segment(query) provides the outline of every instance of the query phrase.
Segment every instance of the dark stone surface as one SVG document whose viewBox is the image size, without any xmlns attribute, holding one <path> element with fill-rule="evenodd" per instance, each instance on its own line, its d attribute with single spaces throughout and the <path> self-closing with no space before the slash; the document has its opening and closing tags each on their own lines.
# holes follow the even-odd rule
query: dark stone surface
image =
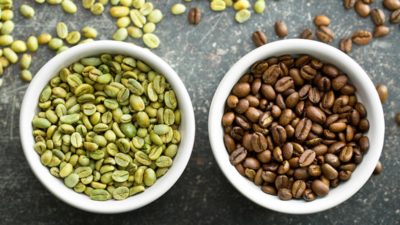
<svg viewBox="0 0 400 225">
<path fill-rule="evenodd" d="M 138 210 L 118 215 L 99 215 L 78 210 L 60 201 L 46 190 L 37 180 L 26 163 L 21 147 L 18 128 L 20 106 L 26 89 L 29 84 L 21 81 L 19 77 L 19 65 L 13 65 L 5 69 L 3 76 L 4 83 L 0 90 L 0 224 L 200 224 L 393 224 L 398 224 L 400 217 L 400 195 L 398 170 L 400 159 L 398 152 L 400 129 L 395 123 L 395 114 L 400 111 L 398 102 L 400 93 L 398 72 L 399 64 L 399 26 L 386 23 L 390 28 L 390 34 L 386 37 L 374 40 L 366 46 L 354 46 L 350 54 L 367 72 L 375 84 L 387 84 L 390 94 L 384 106 L 386 127 L 386 137 L 382 157 L 383 173 L 379 176 L 373 176 L 357 194 L 339 206 L 321 213 L 309 215 L 288 215 L 279 213 L 260 207 L 244 197 L 229 183 L 216 164 L 209 145 L 207 128 L 208 110 L 214 93 L 222 77 L 236 61 L 255 48 L 251 38 L 252 31 L 261 30 L 265 32 L 269 42 L 279 40 L 274 31 L 273 25 L 277 19 L 285 21 L 289 29 L 289 35 L 285 38 L 297 38 L 304 28 L 316 29 L 312 22 L 315 15 L 324 14 L 331 18 L 330 28 L 335 32 L 336 38 L 332 45 L 336 47 L 343 36 L 349 36 L 358 29 L 373 31 L 374 26 L 370 18 L 362 19 L 353 10 L 345 10 L 341 1 L 301 0 L 266 1 L 266 11 L 261 15 L 253 14 L 250 20 L 243 24 L 236 23 L 234 19 L 235 11 L 231 8 L 219 13 L 211 11 L 207 0 L 184 3 L 188 9 L 184 15 L 175 16 L 170 13 L 170 7 L 181 0 L 153 0 L 154 8 L 160 8 L 164 14 L 164 20 L 157 25 L 156 33 L 163 43 L 154 52 L 172 65 L 187 87 L 193 102 L 197 128 L 194 148 L 190 162 L 182 176 L 174 186 L 163 196 L 154 202 Z M 68 25 L 70 31 L 80 30 L 85 26 L 94 26 L 99 32 L 99 39 L 111 39 L 113 33 L 116 29 L 115 20 L 107 13 L 111 5 L 107 5 L 104 15 L 95 16 L 81 7 L 80 0 L 73 1 L 78 5 L 78 13 L 73 15 L 63 12 L 60 5 L 40 5 L 31 0 L 15 0 L 14 12 L 16 28 L 12 34 L 15 39 L 27 40 L 29 36 L 48 32 L 55 36 L 55 25 L 62 20 Z M 41 45 L 38 52 L 32 53 L 33 61 L 31 68 L 33 75 L 56 53 Z M 190 25 L 187 20 L 188 10 L 196 6 L 202 10 L 203 17 L 201 23 L 196 26 Z M 26 19 L 19 13 L 19 6 L 24 3 L 34 6 L 37 15 L 31 19 Z M 142 46 L 142 41 L 129 37 L 128 41 L 132 41 Z M 381 7 L 381 1 L 376 1 L 370 8 Z M 391 14 L 385 9 L 386 18 Z"/>
</svg>

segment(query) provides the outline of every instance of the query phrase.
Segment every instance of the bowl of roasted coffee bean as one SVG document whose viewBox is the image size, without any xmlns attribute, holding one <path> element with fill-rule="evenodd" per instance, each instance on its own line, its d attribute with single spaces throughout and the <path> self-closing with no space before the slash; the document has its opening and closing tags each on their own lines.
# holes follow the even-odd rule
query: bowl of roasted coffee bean
<svg viewBox="0 0 400 225">
<path fill-rule="evenodd" d="M 350 57 L 333 47 L 316 41 L 292 39 L 274 42 L 256 49 L 239 60 L 227 73 L 216 91 L 209 113 L 209 136 L 213 153 L 220 168 L 231 183 L 245 196 L 256 203 L 269 209 L 281 212 L 295 214 L 303 214 L 319 212 L 333 207 L 347 200 L 364 185 L 373 172 L 381 154 L 384 138 L 384 117 L 379 97 L 371 80 L 362 68 Z"/>
<path fill-rule="evenodd" d="M 189 160 L 194 142 L 195 129 L 194 114 L 190 98 L 186 89 L 180 78 L 168 64 L 156 55 L 140 47 L 127 43 L 112 41 L 97 41 L 74 47 L 54 57 L 37 73 L 26 92 L 22 105 L 20 117 L 20 132 L 24 154 L 32 170 L 41 183 L 53 194 L 66 203 L 83 210 L 99 213 L 119 213 L 137 209 L 154 201 L 171 188 L 183 172 Z"/>
</svg>

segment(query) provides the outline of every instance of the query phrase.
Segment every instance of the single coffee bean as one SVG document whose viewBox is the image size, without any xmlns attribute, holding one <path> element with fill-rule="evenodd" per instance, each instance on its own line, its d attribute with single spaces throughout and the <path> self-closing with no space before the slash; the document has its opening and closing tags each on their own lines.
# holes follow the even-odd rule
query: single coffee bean
<svg viewBox="0 0 400 225">
<path fill-rule="evenodd" d="M 309 101 L 314 104 L 318 104 L 320 102 L 321 98 L 320 92 L 317 87 L 313 87 L 315 88 L 311 88 L 309 92 Z"/>
<path fill-rule="evenodd" d="M 286 36 L 287 36 L 288 32 L 288 30 L 286 24 L 282 21 L 276 21 L 275 26 L 275 30 L 277 35 L 281 38 L 282 38 Z"/>
<path fill-rule="evenodd" d="M 305 182 L 301 180 L 296 180 L 298 181 L 295 181 L 292 187 L 292 194 L 294 198 L 298 198 L 302 197 L 303 194 L 306 188 L 306 184 Z"/>
<path fill-rule="evenodd" d="M 309 28 L 308 28 L 304 30 L 303 31 L 300 35 L 301 40 L 302 39 L 306 39 L 313 40 L 315 36 L 314 32 Z"/>
<path fill-rule="evenodd" d="M 225 134 L 224 137 L 224 142 L 227 149 L 230 155 L 235 149 L 235 141 L 227 134 Z"/>
<path fill-rule="evenodd" d="M 356 167 L 356 164 L 352 163 L 346 163 L 348 164 L 344 164 L 339 167 L 340 172 L 341 171 L 343 170 L 354 171 Z"/>
<path fill-rule="evenodd" d="M 396 122 L 400 127 L 400 111 L 396 116 Z"/>
<path fill-rule="evenodd" d="M 256 156 L 258 160 L 262 163 L 267 163 L 271 161 L 271 152 L 268 150 L 264 150 L 266 151 L 263 151 Z"/>
<path fill-rule="evenodd" d="M 243 137 L 245 133 L 244 134 L 244 130 L 240 127 L 236 126 L 235 128 L 234 126 L 230 132 L 231 137 L 237 141 L 243 140 L 242 139 Z"/>
<path fill-rule="evenodd" d="M 339 154 L 339 153 L 346 145 L 346 143 L 344 142 L 336 142 L 330 146 L 328 150 L 329 153 L 335 154 Z"/>
<path fill-rule="evenodd" d="M 359 30 L 355 32 L 354 32 L 352 36 L 352 41 L 357 44 L 360 45 L 364 45 L 369 43 L 372 37 L 371 33 L 369 31 Z"/>
<path fill-rule="evenodd" d="M 370 11 L 370 7 L 369 5 L 364 3 L 360 0 L 355 3 L 355 9 L 356 11 L 359 15 L 360 16 L 364 18 L 365 18 L 369 15 L 371 10 Z"/>
<path fill-rule="evenodd" d="M 287 137 L 286 131 L 282 126 L 278 125 L 274 127 L 273 127 L 271 132 L 272 132 L 273 139 L 275 143 L 279 146 L 283 146 L 286 141 Z"/>
<path fill-rule="evenodd" d="M 307 150 L 300 156 L 299 161 L 299 165 L 302 167 L 306 167 L 312 164 L 314 160 L 316 155 L 314 151 L 310 150 Z"/>
<path fill-rule="evenodd" d="M 334 188 L 338 186 L 339 186 L 340 182 L 340 180 L 341 179 L 337 178 L 330 181 L 330 186 Z"/>
<path fill-rule="evenodd" d="M 339 71 L 336 66 L 329 64 L 324 64 L 322 68 L 322 73 L 327 76 L 333 79 L 335 78 L 339 75 Z"/>
<path fill-rule="evenodd" d="M 251 129 L 251 126 L 249 121 L 245 116 L 241 115 L 236 115 L 235 118 L 235 123 L 241 127 L 242 129 L 246 131 Z"/>
<path fill-rule="evenodd" d="M 232 165 L 236 165 L 240 163 L 246 159 L 247 153 L 246 148 L 245 150 L 242 146 L 241 148 L 239 148 L 233 151 L 230 157 L 230 161 Z"/>
<path fill-rule="evenodd" d="M 266 139 L 262 133 L 254 133 L 251 138 L 252 148 L 253 148 L 255 152 L 259 153 L 267 149 L 267 143 Z"/>
<path fill-rule="evenodd" d="M 294 83 L 292 78 L 289 76 L 285 76 L 287 77 L 284 77 L 278 80 L 275 84 L 275 90 L 278 92 L 282 92 L 293 86 Z"/>
<path fill-rule="evenodd" d="M 353 148 L 353 162 L 356 164 L 358 164 L 362 162 L 363 158 L 363 156 L 360 150 L 356 148 Z"/>
<path fill-rule="evenodd" d="M 228 107 L 233 108 L 234 108 L 238 105 L 239 101 L 239 100 L 236 96 L 232 95 L 230 95 L 229 97 L 228 95 L 227 103 Z"/>
<path fill-rule="evenodd" d="M 277 80 L 280 74 L 280 67 L 278 65 L 274 64 L 274 65 L 269 66 L 264 73 L 262 78 L 264 82 L 264 83 L 274 85 Z"/>
<path fill-rule="evenodd" d="M 320 176 L 322 172 L 319 165 L 310 165 L 308 168 L 308 172 L 310 175 L 311 176 L 316 177 Z"/>
<path fill-rule="evenodd" d="M 254 151 L 252 145 L 252 137 L 253 135 L 249 133 L 246 133 L 243 137 L 241 141 L 242 141 L 241 144 L 247 151 L 252 152 Z"/>
<path fill-rule="evenodd" d="M 257 109 L 253 107 L 249 107 L 247 111 L 245 113 L 246 118 L 253 123 L 257 123 L 261 115 L 261 114 Z"/>
<path fill-rule="evenodd" d="M 198 24 L 200 22 L 201 18 L 201 12 L 199 8 L 197 7 L 192 8 L 189 12 L 188 17 L 189 23 L 194 24 Z"/>
<path fill-rule="evenodd" d="M 311 189 L 306 189 L 303 194 L 303 199 L 305 199 L 307 201 L 312 201 L 316 199 L 317 197 L 313 192 Z"/>
<path fill-rule="evenodd" d="M 352 159 L 353 153 L 353 147 L 349 146 L 346 147 L 341 150 L 339 157 L 340 161 L 344 162 L 348 162 Z"/>
<path fill-rule="evenodd" d="M 249 101 L 246 99 L 240 99 L 235 108 L 235 112 L 239 114 L 244 114 L 248 109 L 250 105 Z"/>
<path fill-rule="evenodd" d="M 306 65 L 301 68 L 300 73 L 301 77 L 306 80 L 311 80 L 315 77 L 317 73 L 316 70 L 311 67 L 311 66 Z"/>
<path fill-rule="evenodd" d="M 320 180 L 314 180 L 312 184 L 312 191 L 318 196 L 324 197 L 325 196 L 329 194 L 329 187 L 324 183 Z"/>
<path fill-rule="evenodd" d="M 251 90 L 250 85 L 249 83 L 239 83 L 235 85 L 232 90 L 233 95 L 238 96 L 236 97 L 242 98 L 246 96 L 250 93 Z"/>
<path fill-rule="evenodd" d="M 253 82 L 254 78 L 253 76 L 249 74 L 246 74 L 242 76 L 238 82 L 239 83 L 249 83 Z"/>
<path fill-rule="evenodd" d="M 343 0 L 343 1 L 345 8 L 349 9 L 353 8 L 355 4 L 355 0 Z"/>
<path fill-rule="evenodd" d="M 340 44 L 340 48 L 343 52 L 348 53 L 351 51 L 352 47 L 352 41 L 349 37 L 345 37 L 341 39 Z"/>
<path fill-rule="evenodd" d="M 262 177 L 265 182 L 270 183 L 274 183 L 277 175 L 274 173 L 270 171 L 265 171 L 262 173 Z"/>
<path fill-rule="evenodd" d="M 245 169 L 245 174 L 248 179 L 253 182 L 255 178 L 256 174 L 256 171 L 252 169 L 246 168 Z"/>
<path fill-rule="evenodd" d="M 261 31 L 258 31 L 254 32 L 252 36 L 254 44 L 259 47 L 263 45 L 267 44 L 267 38 L 265 34 Z"/>
<path fill-rule="evenodd" d="M 326 116 L 324 112 L 320 109 L 316 107 L 312 106 L 308 106 L 306 109 L 306 116 L 312 121 L 321 124 L 325 123 L 326 119 Z"/>
<path fill-rule="evenodd" d="M 222 119 L 222 124 L 223 126 L 227 126 L 232 124 L 235 118 L 235 114 L 233 112 L 229 112 L 225 114 Z"/>
<path fill-rule="evenodd" d="M 283 161 L 281 166 L 279 166 L 278 171 L 277 173 L 280 174 L 286 174 L 290 168 L 290 166 L 287 160 L 286 160 L 284 161 Z"/>
<path fill-rule="evenodd" d="M 303 118 L 297 126 L 295 131 L 295 135 L 296 139 L 300 141 L 301 142 L 305 140 L 309 134 L 312 126 L 312 123 L 310 119 L 304 118 Z"/>
<path fill-rule="evenodd" d="M 329 28 L 325 26 L 320 26 L 317 30 L 317 36 L 322 42 L 327 43 L 331 43 L 335 37 L 335 36 L 332 30 Z"/>
<path fill-rule="evenodd" d="M 386 36 L 389 32 L 390 31 L 389 27 L 382 25 L 378 26 L 376 26 L 373 33 L 373 37 L 377 38 Z"/>
<path fill-rule="evenodd" d="M 315 16 L 314 20 L 314 24 L 317 26 L 328 26 L 330 24 L 330 20 L 327 16 L 323 15 L 319 15 Z"/>
<path fill-rule="evenodd" d="M 285 109 L 282 113 L 279 119 L 279 123 L 280 125 L 285 126 L 289 124 L 290 124 L 290 123 L 295 116 L 292 110 L 288 109 Z"/>
<path fill-rule="evenodd" d="M 382 84 L 381 84 L 377 86 L 376 89 L 378 93 L 380 100 L 382 104 L 385 102 L 388 95 L 388 90 L 386 86 Z"/>
<path fill-rule="evenodd" d="M 261 190 L 265 193 L 272 195 L 277 195 L 277 191 L 276 190 L 273 186 L 267 185 L 263 185 L 261 188 Z"/>
<path fill-rule="evenodd" d="M 296 168 L 294 172 L 294 178 L 298 180 L 305 180 L 309 178 L 311 176 L 308 173 L 308 168 L 304 167 L 300 167 L 302 168 Z"/>
<path fill-rule="evenodd" d="M 326 163 L 321 166 L 321 170 L 324 176 L 330 180 L 334 179 L 338 177 L 338 172 L 329 164 Z"/>
<path fill-rule="evenodd" d="M 391 13 L 389 20 L 391 23 L 396 24 L 400 22 L 400 9 L 397 9 Z M 399 4 L 400 6 L 400 1 Z"/>
<path fill-rule="evenodd" d="M 349 179 L 350 179 L 350 178 L 352 174 L 352 172 L 350 171 L 346 171 L 347 170 L 343 171 L 340 171 L 338 177 L 339 179 L 345 181 Z"/>
<path fill-rule="evenodd" d="M 288 188 L 289 184 L 289 178 L 285 175 L 280 175 L 276 177 L 275 182 L 275 186 L 277 190 L 278 188 L 278 190 L 282 188 Z"/>
<path fill-rule="evenodd" d="M 267 62 L 265 61 L 259 61 L 254 64 L 253 65 L 251 68 L 251 72 L 254 74 L 263 74 L 268 67 L 269 66 Z M 254 92 L 253 88 L 252 86 L 252 91 L 254 95 L 258 93 L 259 92 L 255 93 Z M 258 88 L 259 90 L 259 87 Z"/>
<path fill-rule="evenodd" d="M 382 165 L 380 161 L 379 160 L 373 172 L 373 174 L 377 174 L 376 175 L 381 173 L 382 171 Z"/>
<path fill-rule="evenodd" d="M 343 88 L 340 89 L 340 93 L 344 95 L 351 95 L 355 93 L 356 91 L 356 90 L 355 86 L 350 84 L 346 84 Z"/>
<path fill-rule="evenodd" d="M 381 9 L 377 8 L 376 8 L 371 11 L 371 16 L 372 20 L 377 26 L 382 25 L 384 24 L 386 19 L 385 16 L 384 12 Z"/>
<path fill-rule="evenodd" d="M 385 8 L 386 7 L 389 10 L 393 11 L 399 9 L 400 7 L 400 1 L 398 0 L 383 0 L 383 4 Z"/>
<path fill-rule="evenodd" d="M 283 162 L 283 155 L 282 151 L 280 147 L 275 147 L 273 151 L 273 156 L 274 160 L 276 160 L 278 162 Z"/>
<path fill-rule="evenodd" d="M 260 167 L 260 162 L 256 159 L 252 157 L 248 157 L 244 159 L 243 164 L 244 167 L 247 168 L 255 170 L 258 170 Z"/>
<path fill-rule="evenodd" d="M 279 189 L 278 193 L 278 197 L 282 200 L 286 200 L 284 201 L 292 199 L 292 195 L 291 190 L 285 188 L 280 188 L 282 189 Z"/>
<path fill-rule="evenodd" d="M 279 165 L 275 162 L 269 162 L 271 163 L 267 163 L 262 165 L 263 169 L 263 170 L 267 171 L 276 172 L 278 169 Z"/>
<path fill-rule="evenodd" d="M 277 59 L 279 59 L 279 62 L 281 62 L 285 64 L 288 68 L 292 68 L 294 65 L 294 63 L 295 59 L 290 55 L 284 55 L 282 56 L 281 56 Z"/>
</svg>

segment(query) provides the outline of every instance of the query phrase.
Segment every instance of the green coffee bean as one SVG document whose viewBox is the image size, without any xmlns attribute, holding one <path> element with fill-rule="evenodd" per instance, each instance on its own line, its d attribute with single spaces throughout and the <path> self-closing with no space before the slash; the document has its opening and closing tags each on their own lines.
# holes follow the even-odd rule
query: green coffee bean
<svg viewBox="0 0 400 225">
<path fill-rule="evenodd" d="M 126 28 L 122 27 L 123 28 L 119 28 L 113 35 L 113 39 L 119 41 L 124 41 L 128 36 L 128 32 Z"/>
<path fill-rule="evenodd" d="M 6 9 L 5 8 L 2 12 L 1 16 L 1 20 L 5 21 L 12 20 L 14 18 L 14 14 L 12 10 Z M 0 6 L 1 8 L 1 4 Z"/>
<path fill-rule="evenodd" d="M 1 28 L 1 34 L 6 35 L 12 33 L 12 30 L 13 32 L 15 26 L 14 21 L 13 23 L 10 19 L 9 21 L 6 21 L 4 22 L 2 27 Z"/>
<path fill-rule="evenodd" d="M 118 170 L 114 171 L 112 175 L 112 179 L 116 182 L 123 182 L 128 180 L 129 175 L 128 171 L 122 170 Z"/>
<path fill-rule="evenodd" d="M 21 14 L 26 17 L 28 18 L 32 18 L 33 17 L 35 13 L 34 9 L 30 6 L 23 4 L 22 6 L 21 4 L 20 10 Z"/>
<path fill-rule="evenodd" d="M 63 47 L 63 43 L 62 39 L 56 38 L 52 38 L 48 43 L 48 47 L 52 50 L 58 50 L 62 45 Z"/>
<path fill-rule="evenodd" d="M 64 180 L 65 185 L 70 188 L 71 188 L 75 187 L 78 183 L 79 182 L 79 178 L 78 174 L 74 173 L 71 173 L 71 174 L 67 176 Z"/>
<path fill-rule="evenodd" d="M 131 22 L 130 18 L 126 16 L 124 17 L 122 17 L 118 19 L 116 23 L 117 27 L 121 28 L 125 28 L 128 27 Z"/>
<path fill-rule="evenodd" d="M 126 187 L 120 187 L 116 188 L 113 192 L 113 198 L 117 200 L 122 200 L 126 199 L 129 195 L 130 192 L 128 188 Z"/>
<path fill-rule="evenodd" d="M 80 178 L 85 178 L 91 175 L 92 173 L 92 169 L 89 167 L 78 167 L 75 171 L 75 172 L 79 177 Z"/>
<path fill-rule="evenodd" d="M 77 31 L 74 31 L 70 33 L 66 36 L 66 39 L 67 43 L 73 45 L 79 42 L 81 38 L 81 34 Z"/>
<path fill-rule="evenodd" d="M 18 40 L 14 41 L 11 45 L 11 49 L 16 53 L 22 53 L 26 51 L 27 49 L 27 47 L 24 41 Z"/>
<path fill-rule="evenodd" d="M 153 33 L 155 31 L 156 27 L 156 25 L 154 23 L 150 22 L 148 23 L 146 23 L 143 28 L 144 33 Z"/>
<path fill-rule="evenodd" d="M 157 23 L 161 21 L 163 17 L 163 15 L 161 11 L 157 9 L 156 9 L 152 11 L 151 11 L 147 18 L 149 22 Z"/>
<path fill-rule="evenodd" d="M 150 14 L 153 10 L 153 4 L 149 2 L 147 2 L 139 9 L 141 10 L 139 10 L 142 15 L 146 16 Z"/>
<path fill-rule="evenodd" d="M 146 22 L 146 18 L 139 12 L 140 11 L 136 9 L 132 9 L 131 11 L 130 9 L 130 17 L 132 21 L 137 27 L 142 28 L 143 28 L 143 26 Z"/>
<path fill-rule="evenodd" d="M 174 15 L 178 15 L 184 13 L 186 11 L 186 7 L 182 4 L 178 3 L 180 4 L 176 4 L 171 7 L 171 11 Z"/>
<path fill-rule="evenodd" d="M 11 45 L 14 41 L 13 37 L 7 34 L 5 35 L 0 36 L 0 45 L 3 46 L 7 46 Z M 4 51 L 3 49 L 3 53 L 4 55 Z"/>
<path fill-rule="evenodd" d="M 176 154 L 178 150 L 178 146 L 174 144 L 172 144 L 168 146 L 164 153 L 166 157 L 167 155 L 168 157 L 173 158 Z"/>
<path fill-rule="evenodd" d="M 91 13 L 92 11 L 92 14 L 96 15 L 99 15 L 103 13 L 104 9 L 104 8 L 103 4 L 100 3 L 96 3 L 92 5 L 90 9 Z"/>
<path fill-rule="evenodd" d="M 155 35 L 151 33 L 147 33 L 143 35 L 143 41 L 146 45 L 147 47 L 152 48 L 157 48 L 159 46 L 160 42 L 159 38 Z"/>
<path fill-rule="evenodd" d="M 133 0 L 132 5 L 134 8 L 139 9 L 145 4 L 145 0 Z"/>
<path fill-rule="evenodd" d="M 62 7 L 64 11 L 68 13 L 73 14 L 77 12 L 77 8 L 76 4 L 72 1 L 70 0 L 64 0 L 62 3 Z"/>
<path fill-rule="evenodd" d="M 136 178 L 134 179 L 136 183 L 141 184 L 142 184 L 145 170 L 147 169 L 147 166 L 140 166 L 136 171 L 134 177 Z"/>
<path fill-rule="evenodd" d="M 250 11 L 246 9 L 241 9 L 243 10 L 238 11 L 235 16 L 235 18 L 238 23 L 242 23 L 250 19 L 251 13 Z"/>
<path fill-rule="evenodd" d="M 32 36 L 30 36 L 27 41 L 27 46 L 29 50 L 29 51 L 34 52 L 38 49 L 38 39 L 36 37 Z"/>
<path fill-rule="evenodd" d="M 254 5 L 254 11 L 257 13 L 261 14 L 265 9 L 265 7 L 266 5 L 264 0 L 257 0 L 255 4 Z"/>
<path fill-rule="evenodd" d="M 31 55 L 29 54 L 23 54 L 20 61 L 20 65 L 21 69 L 25 70 L 29 68 L 31 63 Z"/>
<path fill-rule="evenodd" d="M 156 161 L 156 165 L 161 168 L 166 167 L 170 167 L 172 164 L 172 159 L 170 157 L 166 156 L 160 156 Z"/>
<path fill-rule="evenodd" d="M 66 24 L 62 22 L 59 22 L 56 27 L 57 34 L 59 38 L 64 39 L 67 37 L 68 33 L 68 28 Z"/>
<path fill-rule="evenodd" d="M 84 27 L 81 31 L 81 32 L 84 37 L 92 39 L 97 37 L 98 33 L 94 28 L 90 27 Z"/>
<path fill-rule="evenodd" d="M 50 170 L 50 173 L 55 177 L 60 178 L 59 172 L 61 171 L 56 167 L 52 167 Z"/>
<path fill-rule="evenodd" d="M 121 0 L 120 3 L 122 5 L 128 7 L 132 6 L 132 1 L 134 0 Z"/>
<path fill-rule="evenodd" d="M 92 190 L 90 194 L 90 198 L 93 200 L 100 201 L 105 201 L 111 199 L 112 196 L 108 191 L 100 189 L 95 189 L 93 190 Z"/>
<path fill-rule="evenodd" d="M 167 167 L 163 168 L 157 168 L 156 173 L 156 178 L 158 178 L 164 175 L 165 175 L 165 173 L 170 169 Z"/>
<path fill-rule="evenodd" d="M 95 0 L 82 0 L 82 4 L 83 8 L 88 9 L 90 9 L 93 5 L 95 2 Z"/>
<path fill-rule="evenodd" d="M 215 0 L 211 2 L 210 6 L 213 11 L 223 11 L 226 7 L 226 5 L 224 1 L 222 0 Z"/>
<path fill-rule="evenodd" d="M 144 184 L 149 187 L 153 185 L 156 180 L 156 175 L 153 169 L 149 168 L 145 170 L 144 177 Z"/>
<path fill-rule="evenodd" d="M 62 46 L 57 50 L 56 55 L 57 55 L 69 49 L 69 47 L 67 46 Z"/>
</svg>

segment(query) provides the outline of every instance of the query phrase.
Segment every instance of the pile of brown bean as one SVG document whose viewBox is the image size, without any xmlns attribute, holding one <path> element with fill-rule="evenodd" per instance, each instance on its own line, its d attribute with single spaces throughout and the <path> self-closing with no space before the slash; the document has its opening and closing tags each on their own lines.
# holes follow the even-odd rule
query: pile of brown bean
<svg viewBox="0 0 400 225">
<path fill-rule="evenodd" d="M 235 166 L 239 173 L 258 185 L 262 185 L 261 190 L 268 194 L 278 195 L 280 199 L 285 200 L 302 197 L 307 201 L 312 201 L 318 196 L 326 196 L 329 192 L 329 187 L 337 187 L 341 182 L 349 179 L 356 167 L 362 160 L 369 147 L 369 138 L 362 135 L 369 130 L 369 122 L 366 118 L 367 112 L 362 103 L 357 102 L 356 87 L 348 83 L 348 76 L 339 72 L 338 68 L 333 65 L 324 63 L 307 55 L 303 55 L 296 59 L 290 55 L 285 55 L 256 62 L 251 68 L 250 73 L 243 76 L 233 88 L 231 94 L 227 99 L 227 104 L 222 121 L 225 133 L 224 142 L 230 157 L 231 164 Z"/>
</svg>

